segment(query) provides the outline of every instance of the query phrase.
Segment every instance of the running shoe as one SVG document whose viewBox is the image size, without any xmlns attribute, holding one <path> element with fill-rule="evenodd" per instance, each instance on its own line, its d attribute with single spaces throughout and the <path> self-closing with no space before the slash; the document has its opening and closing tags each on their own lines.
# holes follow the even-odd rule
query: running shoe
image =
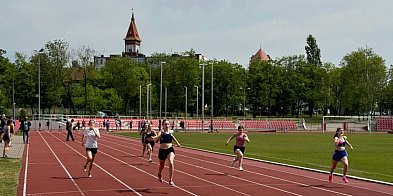
<svg viewBox="0 0 393 196">
<path fill-rule="evenodd" d="M 349 182 L 347 178 L 344 176 L 343 179 L 344 182 L 347 183 Z"/>
<path fill-rule="evenodd" d="M 158 174 L 158 178 L 159 182 L 162 182 L 162 175 L 160 174 Z"/>
<path fill-rule="evenodd" d="M 88 177 L 91 178 L 92 178 L 92 177 L 91 173 L 88 173 Z"/>
<path fill-rule="evenodd" d="M 333 175 L 331 174 L 329 174 L 329 182 L 333 182 Z"/>
<path fill-rule="evenodd" d="M 149 159 L 149 163 L 153 162 L 152 161 L 152 159 Z"/>
<path fill-rule="evenodd" d="M 243 171 L 243 168 L 241 167 L 239 167 L 239 171 Z"/>
<path fill-rule="evenodd" d="M 86 172 L 87 170 L 87 166 L 84 166 L 84 167 L 83 171 Z"/>
<path fill-rule="evenodd" d="M 231 167 L 234 167 L 235 161 L 235 160 L 234 158 L 231 162 Z"/>
<path fill-rule="evenodd" d="M 171 180 L 169 180 L 168 184 L 172 186 L 174 186 L 175 185 L 173 181 Z"/>
</svg>

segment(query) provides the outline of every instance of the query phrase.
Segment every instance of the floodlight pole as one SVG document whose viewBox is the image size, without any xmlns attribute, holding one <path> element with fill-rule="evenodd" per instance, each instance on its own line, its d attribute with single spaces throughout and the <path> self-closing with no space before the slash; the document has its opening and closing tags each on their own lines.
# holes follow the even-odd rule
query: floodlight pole
<svg viewBox="0 0 393 196">
<path fill-rule="evenodd" d="M 167 63 L 165 62 L 160 62 L 160 79 L 161 77 L 160 82 L 160 101 L 159 112 L 159 116 L 161 120 L 162 114 L 162 89 L 163 73 L 163 64 Z"/>
<path fill-rule="evenodd" d="M 202 118 L 202 133 L 204 130 L 204 109 L 205 105 L 204 100 L 204 68 L 205 64 L 203 63 L 199 65 L 203 66 L 202 67 L 202 112 L 201 110 Z"/>
<path fill-rule="evenodd" d="M 142 113 L 141 109 L 142 103 L 141 99 L 142 95 L 141 97 L 142 89 L 140 88 L 144 85 L 140 85 L 139 88 L 140 92 L 139 90 L 139 99 L 140 97 L 139 102 L 140 100 L 139 105 L 139 119 L 141 119 L 141 113 Z"/>
<path fill-rule="evenodd" d="M 197 95 L 196 102 L 196 110 L 197 124 L 197 130 L 198 128 L 198 124 L 199 120 L 198 113 L 198 106 L 199 108 L 198 103 L 198 94 L 199 90 L 198 92 L 198 86 L 196 85 L 193 86 L 196 87 L 196 97 Z"/>
</svg>

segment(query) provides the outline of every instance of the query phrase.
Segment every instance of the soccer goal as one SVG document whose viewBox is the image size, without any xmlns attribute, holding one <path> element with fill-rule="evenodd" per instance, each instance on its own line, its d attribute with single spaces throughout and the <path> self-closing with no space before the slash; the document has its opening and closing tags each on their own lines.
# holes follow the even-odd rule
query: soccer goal
<svg viewBox="0 0 393 196">
<path fill-rule="evenodd" d="M 363 132 L 367 131 L 371 133 L 371 120 L 370 116 L 323 116 L 322 129 L 323 133 L 327 131 L 335 131 L 339 127 L 343 128 L 345 131 L 350 132 Z"/>
</svg>

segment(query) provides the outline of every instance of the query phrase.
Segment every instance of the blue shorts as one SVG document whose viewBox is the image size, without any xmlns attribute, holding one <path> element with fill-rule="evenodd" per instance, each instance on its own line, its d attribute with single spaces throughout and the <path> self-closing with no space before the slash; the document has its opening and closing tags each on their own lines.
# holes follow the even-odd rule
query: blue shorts
<svg viewBox="0 0 393 196">
<path fill-rule="evenodd" d="M 347 150 L 339 151 L 335 150 L 335 153 L 334 151 L 332 159 L 339 162 L 340 160 L 341 162 L 341 159 L 348 156 L 347 152 L 345 151 Z"/>
</svg>

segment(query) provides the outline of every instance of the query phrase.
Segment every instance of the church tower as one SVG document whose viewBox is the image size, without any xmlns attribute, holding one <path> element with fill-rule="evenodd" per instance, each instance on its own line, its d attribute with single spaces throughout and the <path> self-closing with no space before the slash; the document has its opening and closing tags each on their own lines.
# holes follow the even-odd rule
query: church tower
<svg viewBox="0 0 393 196">
<path fill-rule="evenodd" d="M 132 15 L 130 24 L 126 35 L 124 39 L 125 43 L 125 49 L 123 53 L 123 56 L 127 56 L 133 58 L 144 57 L 144 55 L 140 53 L 140 46 L 142 41 L 139 35 L 135 22 L 134 14 L 132 11 Z"/>
</svg>

